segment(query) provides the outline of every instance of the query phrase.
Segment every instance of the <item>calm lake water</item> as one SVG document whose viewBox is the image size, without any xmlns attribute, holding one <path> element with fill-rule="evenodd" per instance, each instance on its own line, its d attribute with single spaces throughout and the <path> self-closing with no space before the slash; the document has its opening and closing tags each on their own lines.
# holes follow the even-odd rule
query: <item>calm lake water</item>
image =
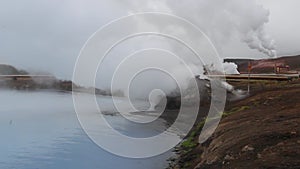
<svg viewBox="0 0 300 169">
<path fill-rule="evenodd" d="M 156 169 L 165 168 L 168 164 L 167 160 L 173 153 L 170 151 L 155 157 L 144 159 L 130 159 L 117 156 L 105 151 L 91 141 L 81 128 L 75 113 L 72 100 L 72 95 L 67 93 L 43 92 L 0 91 L 0 163 L 0 169 L 95 169 L 116 169 L 120 168 L 127 169 Z M 119 115 L 113 116 L 107 116 L 111 123 L 121 129 L 125 134 L 142 136 L 145 135 L 152 135 L 160 131 L 156 126 L 141 128 L 136 128 L 132 125 L 128 125 L 128 121 Z M 107 97 L 98 98 L 98 102 L 105 106 L 106 111 L 113 111 L 111 99 Z M 136 105 L 147 108 L 148 104 L 141 102 Z M 161 121 L 162 126 L 165 121 Z M 104 136 L 106 131 L 103 131 Z"/>
</svg>

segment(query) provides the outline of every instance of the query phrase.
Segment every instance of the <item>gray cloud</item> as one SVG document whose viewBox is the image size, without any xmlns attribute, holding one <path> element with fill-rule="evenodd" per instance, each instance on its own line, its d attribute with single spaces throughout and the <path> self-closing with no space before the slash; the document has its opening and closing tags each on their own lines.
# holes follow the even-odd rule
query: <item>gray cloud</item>
<svg viewBox="0 0 300 169">
<path fill-rule="evenodd" d="M 113 19 L 126 15 L 130 12 L 139 11 L 171 11 L 179 15 L 186 16 L 191 16 L 193 22 L 199 22 L 208 25 L 208 28 L 218 27 L 222 24 L 222 29 L 217 29 L 217 31 L 207 31 L 209 35 L 214 41 L 223 57 L 247 57 L 256 58 L 267 57 L 265 55 L 250 49 L 245 43 L 241 42 L 240 36 L 235 32 L 225 28 L 232 27 L 226 20 L 220 19 L 218 10 L 222 10 L 222 4 L 215 3 L 213 8 L 204 8 L 207 3 L 214 3 L 207 0 L 192 1 L 190 0 L 180 4 L 176 4 L 175 1 L 142 1 L 144 2 L 117 0 L 113 1 L 71 0 L 62 1 L 56 0 L 29 0 L 27 1 L 15 0 L 9 1 L 0 1 L 0 62 L 11 64 L 24 69 L 48 71 L 62 78 L 71 79 L 74 64 L 77 56 L 81 48 L 90 35 L 102 26 Z M 278 55 L 294 54 L 300 51 L 297 46 L 300 42 L 300 36 L 299 32 L 300 24 L 297 20 L 299 12 L 297 8 L 300 2 L 296 0 L 287 0 L 283 2 L 278 0 L 261 0 L 260 2 L 264 7 L 270 11 L 269 22 L 265 26 L 264 31 L 275 39 Z M 200 21 L 196 18 L 204 19 L 198 15 L 208 13 L 210 17 Z M 250 11 L 245 11 L 245 17 L 255 14 Z M 174 9 L 181 9 L 181 10 L 174 12 Z"/>
<path fill-rule="evenodd" d="M 62 78 L 71 79 L 74 64 L 81 48 L 89 37 L 93 33 L 104 24 L 115 18 L 118 14 L 117 10 L 113 9 L 114 5 L 110 2 L 100 1 L 71 1 L 73 0 L 61 1 L 57 0 L 45 1 L 30 0 L 25 2 L 20 0 L 14 0 L 10 1 L 0 1 L 0 62 L 10 64 L 27 70 L 40 71 L 47 71 L 56 75 Z"/>
</svg>

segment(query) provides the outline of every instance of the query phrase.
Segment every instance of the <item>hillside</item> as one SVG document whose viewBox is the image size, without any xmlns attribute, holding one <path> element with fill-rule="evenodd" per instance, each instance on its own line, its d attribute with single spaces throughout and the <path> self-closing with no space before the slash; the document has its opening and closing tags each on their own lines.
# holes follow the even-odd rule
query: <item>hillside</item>
<svg viewBox="0 0 300 169">
<path fill-rule="evenodd" d="M 0 64 L 0 75 L 10 75 L 19 74 L 23 74 L 21 75 L 27 74 L 27 72 L 20 70 L 18 70 L 14 67 L 10 65 L 2 64 Z"/>
<path fill-rule="evenodd" d="M 259 84 L 258 86 L 265 85 L 262 89 L 254 91 L 248 98 L 242 100 L 231 102 L 227 105 L 221 121 L 213 136 L 206 142 L 202 144 L 197 144 L 197 134 L 201 129 L 201 122 L 197 124 L 192 133 L 197 133 L 189 136 L 187 140 L 180 147 L 179 159 L 175 168 L 203 168 L 207 169 L 224 168 L 269 168 L 276 169 L 289 168 L 293 169 L 300 168 L 300 125 L 300 81 L 293 82 L 279 82 L 276 84 Z"/>
<path fill-rule="evenodd" d="M 248 72 L 248 62 L 250 61 L 252 65 L 252 68 L 251 72 L 254 73 L 274 73 L 274 69 L 275 65 L 287 65 L 289 66 L 291 70 L 300 71 L 300 55 L 296 56 L 285 56 L 277 58 L 269 59 L 251 60 L 253 59 L 226 59 L 223 61 L 228 62 L 232 62 L 237 64 L 238 66 L 238 71 L 242 73 L 244 72 Z"/>
<path fill-rule="evenodd" d="M 71 81 L 67 80 L 60 80 L 53 76 L 49 75 L 48 75 L 44 77 L 34 77 L 29 75 L 26 71 L 20 70 L 10 65 L 6 65 L 0 64 L 0 76 L 3 75 L 0 79 L 0 88 L 5 89 L 27 90 L 52 90 L 69 92 L 74 90 L 75 91 L 81 92 L 92 93 L 95 91 L 96 94 L 103 95 L 110 95 L 110 93 L 100 89 L 82 87 L 75 84 Z M 14 77 L 9 77 L 9 75 L 24 75 L 26 76 Z"/>
</svg>

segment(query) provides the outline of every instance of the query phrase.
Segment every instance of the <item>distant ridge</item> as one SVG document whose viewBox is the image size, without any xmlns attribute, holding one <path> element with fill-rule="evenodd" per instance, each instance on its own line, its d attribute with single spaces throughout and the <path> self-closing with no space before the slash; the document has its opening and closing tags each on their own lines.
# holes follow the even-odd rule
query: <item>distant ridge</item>
<svg viewBox="0 0 300 169">
<path fill-rule="evenodd" d="M 224 59 L 224 62 L 232 62 L 238 65 L 238 71 L 241 72 L 247 72 L 248 70 L 248 65 L 249 61 L 251 62 L 252 66 L 252 72 L 255 73 L 274 73 L 274 69 L 275 65 L 287 65 L 289 66 L 291 70 L 298 71 L 300 71 L 300 55 L 295 55 L 297 56 L 284 56 L 276 58 L 262 59 L 233 59 L 235 58 L 229 59 L 231 58 Z"/>
<path fill-rule="evenodd" d="M 88 88 L 79 86 L 75 84 L 71 81 L 65 80 L 60 80 L 55 77 L 54 76 L 49 74 L 45 75 L 38 74 L 36 75 L 32 75 L 27 72 L 22 70 L 18 70 L 18 69 L 10 65 L 4 64 L 0 64 L 0 88 L 22 90 L 48 90 L 65 91 L 70 92 L 72 91 L 88 93 L 95 93 L 101 95 L 110 95 L 110 93 L 100 89 L 90 87 Z"/>
<path fill-rule="evenodd" d="M 22 74 L 22 72 L 18 71 L 15 67 L 5 64 L 0 64 L 0 75 L 9 75 L 18 74 Z"/>
</svg>

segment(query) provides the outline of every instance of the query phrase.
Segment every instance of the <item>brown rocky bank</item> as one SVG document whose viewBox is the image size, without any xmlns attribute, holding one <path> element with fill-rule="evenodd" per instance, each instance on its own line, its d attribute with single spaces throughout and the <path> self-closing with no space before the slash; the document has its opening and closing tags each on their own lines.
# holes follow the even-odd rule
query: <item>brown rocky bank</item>
<svg viewBox="0 0 300 169">
<path fill-rule="evenodd" d="M 203 144 L 197 144 L 197 137 L 193 137 L 191 146 L 181 146 L 178 161 L 174 168 L 203 168 L 207 169 L 222 168 L 294 168 L 300 168 L 300 82 L 294 82 L 290 83 L 264 86 L 264 90 L 258 90 L 246 99 L 227 104 L 224 116 L 214 134 L 208 141 Z M 194 128 L 194 133 L 199 131 Z"/>
</svg>

